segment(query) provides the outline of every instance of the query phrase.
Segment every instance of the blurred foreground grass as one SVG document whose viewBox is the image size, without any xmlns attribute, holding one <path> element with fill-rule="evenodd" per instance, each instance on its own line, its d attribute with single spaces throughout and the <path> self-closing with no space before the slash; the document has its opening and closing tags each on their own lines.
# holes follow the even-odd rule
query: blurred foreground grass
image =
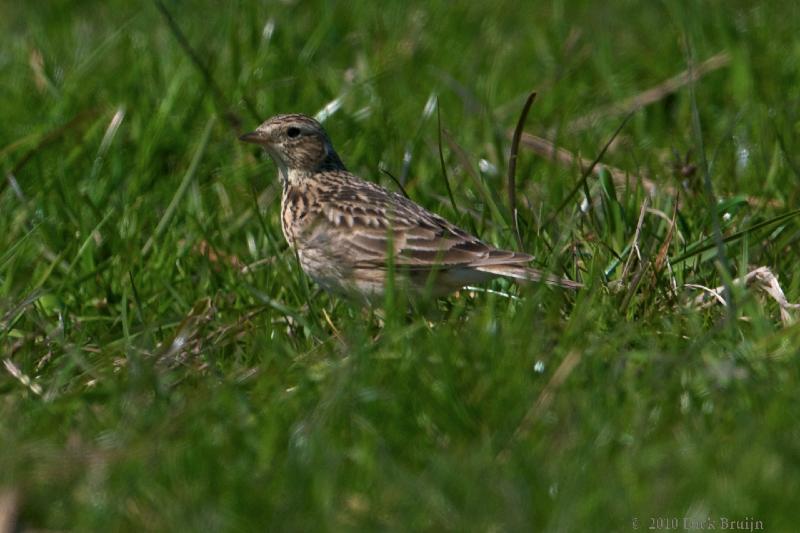
<svg viewBox="0 0 800 533">
<path fill-rule="evenodd" d="M 19 511 L 21 528 L 65 530 L 326 530 L 626 531 L 653 518 L 761 520 L 767 531 L 795 531 L 800 517 L 800 439 L 798 325 L 782 322 L 777 303 L 757 287 L 734 288 L 735 308 L 694 305 L 695 296 L 762 265 L 771 268 L 791 303 L 800 299 L 798 218 L 781 216 L 798 206 L 800 170 L 800 10 L 794 2 L 613 2 L 374 3 L 169 1 L 165 6 L 207 70 L 208 79 L 181 47 L 168 20 L 153 3 L 55 1 L 3 3 L 0 102 L 0 354 L 0 498 Z M 370 313 L 326 296 L 304 280 L 280 233 L 274 168 L 264 156 L 235 138 L 277 112 L 328 113 L 326 125 L 350 169 L 393 188 L 380 166 L 399 178 L 412 198 L 498 245 L 514 247 L 504 177 L 512 130 L 529 90 L 539 91 L 526 128 L 591 161 L 612 135 L 625 113 L 594 115 L 722 52 L 724 65 L 635 113 L 602 160 L 632 177 L 628 188 L 601 172 L 566 201 L 582 172 L 521 150 L 516 180 L 522 243 L 544 266 L 583 279 L 588 288 L 577 293 L 494 282 L 491 293 L 464 291 L 420 313 L 398 306 Z M 446 132 L 441 145 L 457 208 L 448 198 L 439 157 L 437 113 Z M 716 219 L 727 242 L 722 263 L 713 240 Z M 638 178 L 653 180 L 655 194 L 646 194 Z"/>
</svg>

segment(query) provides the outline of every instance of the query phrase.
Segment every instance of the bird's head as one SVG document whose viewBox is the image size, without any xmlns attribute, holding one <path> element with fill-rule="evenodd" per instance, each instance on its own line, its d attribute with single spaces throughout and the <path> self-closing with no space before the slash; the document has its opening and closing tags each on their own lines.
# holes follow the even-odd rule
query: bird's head
<svg viewBox="0 0 800 533">
<path fill-rule="evenodd" d="M 325 170 L 336 170 L 345 168 L 335 151 L 327 134 L 319 122 L 312 118 L 301 114 L 286 114 L 275 116 L 262 123 L 256 130 L 239 137 L 242 141 L 261 145 L 272 158 L 283 176 L 290 170 L 305 172 L 317 172 Z"/>
</svg>

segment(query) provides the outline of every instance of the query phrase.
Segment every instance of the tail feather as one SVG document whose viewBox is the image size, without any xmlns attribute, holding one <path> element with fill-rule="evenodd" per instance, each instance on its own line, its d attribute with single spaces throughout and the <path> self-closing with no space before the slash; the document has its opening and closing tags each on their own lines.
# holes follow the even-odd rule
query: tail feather
<svg viewBox="0 0 800 533">
<path fill-rule="evenodd" d="M 541 282 L 552 285 L 574 290 L 583 287 L 581 283 L 547 273 L 531 268 L 514 264 L 498 264 L 492 265 L 475 266 L 475 269 L 482 272 L 529 282 Z"/>
</svg>

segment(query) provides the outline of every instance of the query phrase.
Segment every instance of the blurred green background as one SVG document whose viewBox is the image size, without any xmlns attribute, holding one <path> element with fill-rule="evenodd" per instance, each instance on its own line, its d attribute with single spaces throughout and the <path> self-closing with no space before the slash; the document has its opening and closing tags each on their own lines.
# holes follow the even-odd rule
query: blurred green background
<svg viewBox="0 0 800 533">
<path fill-rule="evenodd" d="M 766 531 L 795 531 L 800 520 L 800 417 L 798 409 L 800 330 L 758 286 L 734 288 L 735 307 L 694 305 L 696 296 L 763 265 L 771 268 L 790 302 L 800 301 L 798 204 L 800 172 L 800 6 L 795 2 L 710 1 L 706 2 L 325 2 L 83 1 L 5 2 L 0 19 L 0 358 L 0 495 L 22 530 L 165 530 L 626 531 L 658 525 L 650 519 L 684 519 L 761 521 Z M 632 178 L 627 188 L 604 172 L 569 197 L 582 171 L 520 149 L 516 186 L 523 246 L 543 266 L 583 280 L 588 286 L 575 295 L 543 287 L 517 287 L 505 281 L 409 309 L 403 301 L 366 311 L 326 295 L 305 279 L 281 237 L 275 169 L 265 156 L 236 138 L 275 113 L 325 111 L 325 125 L 349 169 L 393 189 L 392 173 L 414 199 L 498 246 L 515 248 L 505 178 L 512 131 L 529 91 L 539 91 L 525 129 L 589 160 L 596 157 L 621 123 L 630 99 L 655 86 L 653 103 L 635 112 L 602 159 Z M 717 55 L 719 65 L 695 83 L 664 92 L 662 82 Z M 723 261 L 714 245 L 715 220 L 726 243 Z M 641 176 L 658 185 L 651 197 L 638 184 Z M 452 185 L 455 207 L 448 197 L 443 166 Z"/>
</svg>

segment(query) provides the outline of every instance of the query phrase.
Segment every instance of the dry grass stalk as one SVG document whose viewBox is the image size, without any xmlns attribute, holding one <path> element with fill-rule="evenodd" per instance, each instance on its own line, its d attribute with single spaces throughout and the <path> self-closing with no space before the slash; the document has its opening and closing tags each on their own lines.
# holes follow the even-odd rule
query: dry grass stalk
<svg viewBox="0 0 800 533">
<path fill-rule="evenodd" d="M 781 321 L 785 326 L 794 322 L 794 318 L 789 311 L 800 309 L 800 304 L 789 303 L 776 277 L 768 267 L 764 266 L 755 269 L 744 276 L 734 279 L 733 284 L 739 286 L 743 285 L 748 288 L 755 286 L 766 293 L 778 303 L 780 309 Z M 723 296 L 724 286 L 720 286 L 713 289 L 695 284 L 686 284 L 685 287 L 697 288 L 705 291 L 693 299 L 694 306 L 707 307 L 717 302 L 723 305 L 728 305 Z"/>
<path fill-rule="evenodd" d="M 20 530 L 18 520 L 21 500 L 19 491 L 12 489 L 4 489 L 0 491 L 0 533 L 12 533 Z"/>
<path fill-rule="evenodd" d="M 723 51 L 706 60 L 693 68 L 685 70 L 674 76 L 648 89 L 628 98 L 605 107 L 597 109 L 569 123 L 566 128 L 567 132 L 572 133 L 583 131 L 592 127 L 600 120 L 607 117 L 623 115 L 647 106 L 659 101 L 683 87 L 711 72 L 721 68 L 729 64 L 731 59 L 730 54 Z"/>
<path fill-rule="evenodd" d="M 552 160 L 566 167 L 578 167 L 582 169 L 587 168 L 591 165 L 592 161 L 581 157 L 564 148 L 557 147 L 549 140 L 523 131 L 520 141 L 521 145 L 532 151 L 541 157 Z M 593 173 L 597 177 L 604 169 L 609 172 L 616 186 L 630 186 L 635 183 L 639 182 L 650 196 L 654 196 L 657 190 L 670 194 L 675 194 L 675 188 L 667 185 L 658 185 L 648 178 L 633 176 L 623 170 L 606 164 L 594 166 Z"/>
<path fill-rule="evenodd" d="M 539 419 L 547 410 L 551 406 L 555 393 L 563 384 L 581 360 L 581 353 L 576 351 L 571 351 L 566 356 L 556 370 L 538 397 L 536 401 L 527 412 L 516 429 L 512 438 L 512 442 L 502 451 L 498 455 L 497 459 L 504 462 L 508 457 L 510 453 L 510 446 L 515 443 L 521 441 L 531 430 L 535 421 Z"/>
<path fill-rule="evenodd" d="M 38 396 L 42 396 L 42 389 L 40 385 L 34 382 L 32 378 L 26 374 L 12 361 L 8 358 L 4 358 L 3 363 L 6 369 L 12 376 L 33 393 Z"/>
<path fill-rule="evenodd" d="M 622 272 L 621 279 L 625 280 L 632 265 L 634 255 L 640 264 L 642 260 L 639 244 L 639 240 L 644 218 L 648 205 L 648 198 L 645 198 L 642 204 L 639 217 L 634 235 L 631 241 L 630 251 Z"/>
<path fill-rule="evenodd" d="M 553 161 L 565 167 L 585 169 L 591 165 L 591 160 L 581 157 L 562 147 L 556 147 L 554 143 L 542 137 L 523 131 L 519 144 L 544 158 Z M 599 177 L 600 173 L 605 170 L 610 174 L 615 185 L 619 188 L 629 188 L 639 182 L 649 196 L 654 197 L 659 193 L 674 196 L 678 194 L 678 189 L 672 185 L 660 184 L 645 176 L 635 176 L 621 169 L 602 163 L 594 167 L 592 174 Z M 766 199 L 754 196 L 746 196 L 749 206 L 763 206 L 776 208 L 783 207 L 784 203 L 776 199 Z"/>
</svg>

